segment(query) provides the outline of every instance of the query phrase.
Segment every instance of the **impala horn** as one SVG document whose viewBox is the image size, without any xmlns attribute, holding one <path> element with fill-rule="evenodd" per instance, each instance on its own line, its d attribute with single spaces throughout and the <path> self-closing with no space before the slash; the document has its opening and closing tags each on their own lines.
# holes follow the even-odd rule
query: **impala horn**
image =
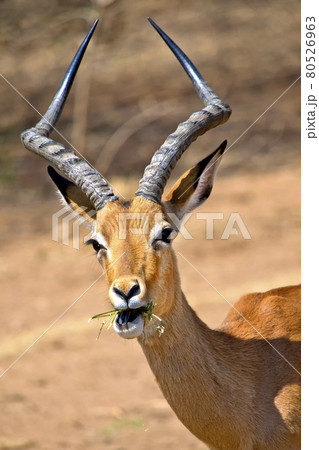
<svg viewBox="0 0 319 450">
<path fill-rule="evenodd" d="M 107 202 L 111 202 L 119 199 L 113 193 L 106 180 L 83 158 L 78 157 L 74 151 L 66 148 L 61 144 L 50 139 L 49 136 L 59 118 L 86 49 L 96 27 L 98 20 L 96 20 L 93 26 L 83 41 L 74 57 L 54 98 L 47 111 L 39 122 L 32 128 L 25 131 L 21 134 L 21 140 L 25 147 L 47 160 L 57 169 L 82 190 L 85 195 L 89 198 L 96 211 L 100 210 Z M 52 167 L 50 170 L 53 176 L 55 172 Z"/>
<path fill-rule="evenodd" d="M 231 108 L 219 98 L 209 86 L 194 65 L 184 53 L 172 40 L 167 34 L 156 25 L 152 19 L 147 18 L 172 51 L 184 69 L 191 80 L 198 94 L 206 106 L 200 111 L 193 113 L 188 120 L 180 124 L 174 133 L 168 136 L 164 143 L 155 153 L 150 163 L 145 169 L 143 177 L 140 181 L 136 196 L 141 196 L 156 203 L 160 203 L 164 188 L 172 170 L 184 152 L 197 137 L 203 134 L 210 129 L 226 122 L 230 116 L 231 112 Z"/>
</svg>

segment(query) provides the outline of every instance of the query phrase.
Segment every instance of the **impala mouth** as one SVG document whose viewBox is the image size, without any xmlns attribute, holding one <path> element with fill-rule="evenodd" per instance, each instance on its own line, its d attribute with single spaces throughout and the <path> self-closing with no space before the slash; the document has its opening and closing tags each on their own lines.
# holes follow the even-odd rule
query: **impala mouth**
<svg viewBox="0 0 319 450">
<path fill-rule="evenodd" d="M 117 334 L 122 337 L 127 339 L 131 339 L 135 338 L 139 336 L 143 333 L 144 325 L 143 308 L 139 308 L 137 309 L 129 309 L 118 312 L 115 319 L 113 323 L 113 327 Z"/>
</svg>

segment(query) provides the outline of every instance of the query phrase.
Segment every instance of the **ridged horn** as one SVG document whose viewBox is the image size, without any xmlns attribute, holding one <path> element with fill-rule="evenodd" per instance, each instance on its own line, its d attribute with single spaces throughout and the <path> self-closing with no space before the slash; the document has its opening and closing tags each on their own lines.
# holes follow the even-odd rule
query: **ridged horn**
<svg viewBox="0 0 319 450">
<path fill-rule="evenodd" d="M 140 196 L 157 203 L 161 203 L 161 197 L 167 181 L 174 167 L 184 152 L 197 137 L 203 134 L 210 129 L 226 122 L 230 116 L 231 112 L 231 108 L 219 98 L 206 82 L 195 66 L 179 47 L 173 41 L 152 19 L 147 18 L 172 51 L 184 69 L 191 80 L 198 94 L 206 106 L 200 111 L 193 113 L 188 120 L 178 125 L 177 130 L 168 137 L 163 144 L 155 153 L 150 164 L 146 167 L 138 189 L 135 195 Z"/>
<path fill-rule="evenodd" d="M 83 41 L 75 55 L 53 100 L 47 111 L 39 122 L 32 128 L 25 131 L 21 134 L 21 139 L 23 144 L 27 149 L 32 151 L 47 160 L 77 186 L 79 187 L 90 200 L 96 211 L 100 210 L 107 202 L 114 201 L 118 199 L 113 193 L 106 180 L 83 158 L 78 157 L 74 151 L 67 148 L 62 144 L 49 139 L 49 135 L 54 127 L 61 113 L 84 54 L 87 47 L 99 20 L 96 20 L 93 26 Z"/>
</svg>

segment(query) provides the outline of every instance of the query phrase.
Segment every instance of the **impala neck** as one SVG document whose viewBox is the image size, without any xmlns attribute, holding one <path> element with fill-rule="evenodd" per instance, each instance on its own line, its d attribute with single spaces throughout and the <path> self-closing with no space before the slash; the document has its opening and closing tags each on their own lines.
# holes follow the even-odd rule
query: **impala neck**
<svg viewBox="0 0 319 450">
<path fill-rule="evenodd" d="M 199 318 L 187 302 L 181 290 L 179 296 L 175 300 L 173 308 L 163 321 L 166 331 L 160 336 L 154 335 L 150 338 L 139 340 L 150 366 L 163 393 L 171 407 L 179 418 L 190 431 L 205 442 L 205 436 L 212 436 L 212 428 L 216 427 L 214 431 L 216 438 L 230 423 L 236 434 L 238 418 L 230 411 L 229 404 L 236 402 L 240 404 L 245 387 L 241 379 L 240 370 L 236 363 L 237 358 L 236 346 L 232 349 L 231 335 L 209 329 Z M 238 391 L 238 397 L 234 401 L 233 394 Z M 228 430 L 224 430 L 229 436 L 233 433 Z M 238 423 L 238 431 L 243 424 Z M 211 444 L 207 437 L 207 444 Z"/>
</svg>

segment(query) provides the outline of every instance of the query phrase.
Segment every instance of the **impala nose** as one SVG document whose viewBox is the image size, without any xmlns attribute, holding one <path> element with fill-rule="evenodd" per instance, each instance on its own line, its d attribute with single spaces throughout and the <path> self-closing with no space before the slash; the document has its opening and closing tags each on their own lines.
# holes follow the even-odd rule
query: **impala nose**
<svg viewBox="0 0 319 450">
<path fill-rule="evenodd" d="M 133 297 L 136 295 L 139 295 L 141 291 L 138 283 L 134 283 L 131 287 L 130 286 L 127 292 L 125 292 L 121 289 L 120 289 L 115 286 L 113 288 L 113 292 L 120 297 L 125 300 L 128 301 Z"/>
<path fill-rule="evenodd" d="M 136 278 L 132 279 L 122 278 L 115 281 L 111 287 L 109 294 L 115 309 L 134 309 L 142 307 L 146 304 L 143 299 L 145 290 L 142 283 L 140 283 Z"/>
</svg>

